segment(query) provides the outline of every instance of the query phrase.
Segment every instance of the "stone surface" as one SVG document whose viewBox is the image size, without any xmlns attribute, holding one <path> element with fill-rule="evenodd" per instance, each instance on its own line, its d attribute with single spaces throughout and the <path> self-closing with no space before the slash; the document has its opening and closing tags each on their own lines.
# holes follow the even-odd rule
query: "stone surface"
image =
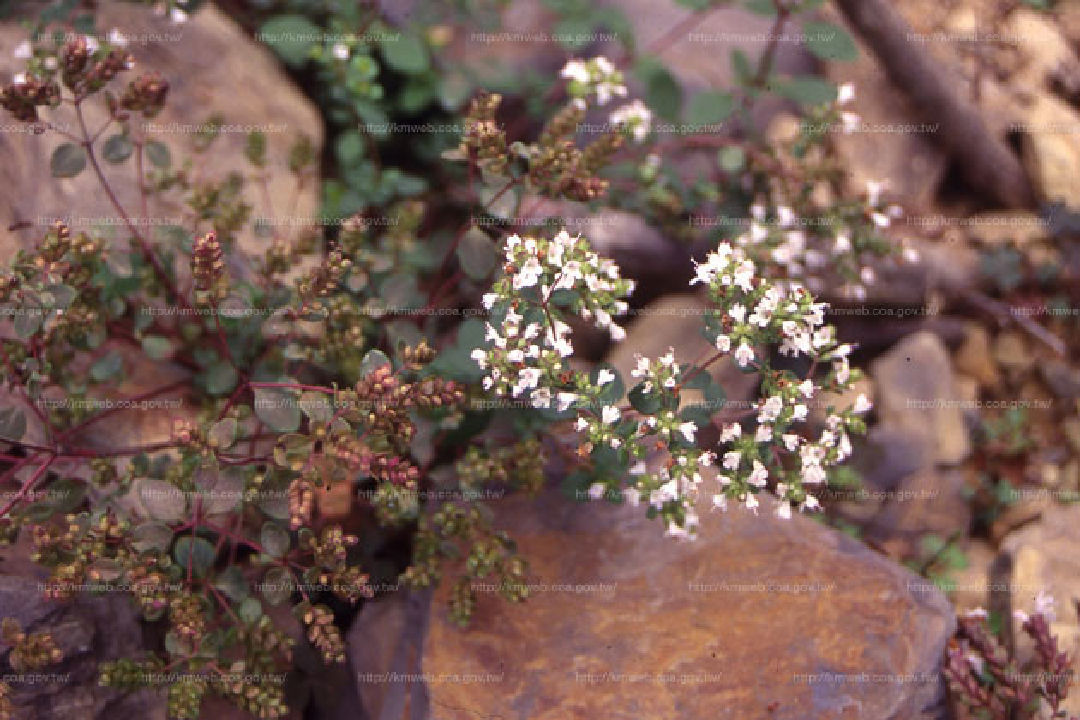
<svg viewBox="0 0 1080 720">
<path fill-rule="evenodd" d="M 1029 613 L 1034 612 L 1036 595 L 1041 591 L 1051 594 L 1056 600 L 1056 619 L 1051 625 L 1051 631 L 1058 637 L 1060 649 L 1075 657 L 1080 653 L 1080 626 L 1073 601 L 1080 597 L 1080 555 L 1076 551 L 1080 538 L 1080 505 L 1048 507 L 1040 522 L 1025 526 L 1009 535 L 1002 543 L 1001 550 L 1011 561 L 1011 608 Z M 1021 630 L 1018 622 L 1014 618 L 1012 631 L 1021 658 L 1030 657 L 1032 650 L 1030 641 Z M 1080 695 L 1071 694 L 1064 705 L 1065 709 L 1074 714 L 1080 712 Z"/>
<path fill-rule="evenodd" d="M 627 325 L 627 337 L 613 347 L 606 360 L 618 370 L 629 391 L 637 382 L 630 374 L 635 366 L 635 354 L 655 358 L 674 348 L 676 361 L 684 365 L 703 362 L 717 352 L 700 334 L 703 323 L 703 314 L 709 306 L 701 296 L 692 294 L 665 296 L 653 303 L 636 311 L 637 317 Z M 758 383 L 756 374 L 742 372 L 732 360 L 726 359 L 714 363 L 709 370 L 713 377 L 725 390 L 728 404 L 743 403 L 752 400 Z M 701 401 L 700 391 L 687 390 L 681 395 L 685 403 Z"/>
<path fill-rule="evenodd" d="M 11 680 L 14 720 L 51 720 L 55 718 L 77 718 L 89 720 L 137 717 L 147 720 L 165 720 L 165 706 L 162 697 L 150 691 L 127 694 L 97 686 L 97 665 L 100 661 L 140 655 L 142 634 L 134 607 L 126 595 L 114 593 L 98 597 L 80 594 L 70 602 L 47 602 L 42 599 L 40 585 L 48 575 L 30 561 L 28 545 L 23 543 L 0 549 L 0 617 L 15 617 L 28 632 L 50 631 L 64 655 L 62 663 L 39 670 L 46 679 L 36 681 L 32 678 Z"/>
<path fill-rule="evenodd" d="M 538 720 L 603 718 L 644 720 L 678 718 L 941 718 L 939 658 L 953 626 L 953 611 L 943 596 L 913 575 L 851 539 L 801 516 L 786 522 L 764 513 L 756 518 L 741 510 L 706 515 L 697 543 L 672 542 L 637 508 L 575 505 L 548 493 L 536 501 L 516 498 L 497 503 L 499 523 L 512 528 L 524 556 L 529 559 L 535 590 L 523 607 L 507 605 L 492 593 L 482 593 L 473 625 L 464 632 L 449 624 L 442 597 L 435 597 L 421 668 L 429 679 L 432 720 L 462 720 L 484 717 Z"/>
<path fill-rule="evenodd" d="M 957 351 L 954 358 L 956 369 L 972 377 L 984 386 L 989 387 L 995 387 L 1000 381 L 1000 375 L 992 357 L 991 342 L 989 333 L 983 326 L 973 323 L 967 329 L 963 343 Z"/>
<path fill-rule="evenodd" d="M 906 338 L 872 363 L 871 374 L 876 384 L 877 412 L 881 425 L 895 427 L 929 440 L 932 461 L 940 463 L 959 463 L 970 453 L 970 441 L 953 379 L 953 373 L 946 348 L 936 336 L 928 332 L 918 332 Z"/>
<path fill-rule="evenodd" d="M 990 604 L 990 595 L 992 580 L 991 568 L 997 557 L 997 551 L 987 542 L 973 538 L 968 541 L 964 548 L 964 553 L 967 560 L 967 567 L 952 572 L 945 588 L 958 613 L 961 614 L 979 608 L 988 608 Z"/>
<path fill-rule="evenodd" d="M 1023 121 L 1023 160 L 1040 200 L 1047 203 L 1062 202 L 1072 207 L 1080 203 L 1080 149 L 1075 142 L 1075 135 L 1080 129 L 1080 115 L 1066 102 L 1048 94 L 1039 93 L 1034 99 Z"/>
<path fill-rule="evenodd" d="M 253 42 L 213 4 L 205 4 L 184 25 L 175 25 L 141 5 L 105 2 L 97 11 L 100 27 L 116 27 L 135 40 L 129 45 L 137 66 L 116 83 L 117 93 L 141 71 L 159 70 L 171 85 L 166 109 L 152 121 L 147 137 L 168 145 L 175 165 L 193 155 L 194 129 L 219 112 L 226 123 L 243 131 L 222 132 L 209 152 L 194 156 L 193 178 L 219 181 L 232 171 L 248 172 L 243 150 L 248 130 L 259 128 L 266 132 L 269 179 L 269 205 L 254 182 L 245 191 L 255 217 L 273 218 L 283 230 L 298 224 L 294 218 L 310 219 L 318 210 L 317 186 L 310 182 L 298 192 L 295 178 L 287 171 L 287 155 L 294 140 L 304 133 L 314 141 L 317 157 L 323 140 L 322 121 L 315 106 L 288 80 L 269 50 Z M 0 259 L 9 256 L 15 243 L 26 244 L 43 233 L 42 219 L 71 216 L 73 229 L 86 229 L 94 219 L 115 225 L 117 214 L 89 168 L 76 178 L 57 180 L 49 175 L 49 154 L 65 140 L 54 132 L 40 136 L 9 132 L 0 134 L 0 185 L 34 189 L 30 192 L 5 192 L 0 199 Z M 103 165 L 122 205 L 138 222 L 138 194 L 133 160 L 119 166 Z M 189 216 L 178 203 L 153 204 L 147 227 L 182 219 L 190 227 Z M 26 37 L 25 30 L 12 22 L 0 23 L 0 47 L 10 48 Z M 250 252 L 261 252 L 267 242 L 249 230 L 240 235 L 241 246 Z M 76 132 L 78 124 L 67 106 L 46 116 Z M 87 104 L 88 126 L 99 128 L 105 116 L 96 98 Z M 6 79 L 19 68 L 9 52 L 0 53 L 0 78 Z M 33 224 L 15 235 L 6 229 L 17 220 Z M 143 129 L 141 116 L 131 122 L 135 128 Z M 4 123 L 14 122 L 4 110 Z"/>
</svg>

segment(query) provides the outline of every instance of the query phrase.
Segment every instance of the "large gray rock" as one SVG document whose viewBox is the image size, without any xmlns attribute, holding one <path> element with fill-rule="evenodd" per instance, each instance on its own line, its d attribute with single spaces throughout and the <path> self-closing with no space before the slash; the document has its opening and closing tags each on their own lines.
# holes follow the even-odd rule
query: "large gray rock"
<svg viewBox="0 0 1080 720">
<path fill-rule="evenodd" d="M 764 513 L 757 518 L 742 510 L 705 515 L 697 543 L 682 543 L 663 538 L 658 525 L 644 518 L 640 508 L 575 505 L 550 492 L 535 500 L 512 498 L 496 503 L 497 524 L 511 529 L 531 567 L 532 597 L 522 606 L 508 605 L 494 593 L 482 592 L 472 626 L 461 631 L 448 620 L 442 591 L 428 611 L 413 607 L 373 615 L 352 647 L 371 645 L 390 650 L 376 653 L 375 666 L 385 670 L 391 657 L 410 659 L 388 666 L 426 681 L 426 688 L 406 687 L 392 694 L 382 689 L 364 696 L 392 695 L 364 717 L 420 720 L 609 718 L 642 720 L 678 718 L 943 718 L 939 660 L 954 623 L 952 609 L 939 591 L 855 541 L 801 516 L 786 522 Z M 422 653 L 411 634 L 427 626 Z M 405 711 L 400 710 L 406 694 L 414 699 Z"/>
</svg>

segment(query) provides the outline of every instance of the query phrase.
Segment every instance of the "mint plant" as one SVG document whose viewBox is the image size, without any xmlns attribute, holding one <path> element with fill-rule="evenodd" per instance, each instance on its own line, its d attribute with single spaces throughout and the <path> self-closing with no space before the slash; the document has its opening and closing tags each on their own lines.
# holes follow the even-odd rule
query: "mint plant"
<svg viewBox="0 0 1080 720">
<path fill-rule="evenodd" d="M 168 99 L 168 78 L 146 72 L 122 85 L 136 60 L 116 39 L 38 36 L 29 48 L 26 71 L 0 90 L 0 107 L 60 141 L 48 161 L 56 178 L 93 173 L 122 223 L 118 237 L 56 223 L 0 273 L 0 301 L 13 319 L 3 324 L 0 357 L 14 404 L 0 411 L 1 481 L 12 493 L 0 513 L 4 539 L 30 541 L 34 560 L 49 569 L 48 599 L 123 587 L 144 619 L 165 628 L 164 641 L 141 656 L 102 663 L 101 684 L 123 689 L 158 688 L 164 680 L 171 717 L 199 718 L 204 697 L 217 695 L 263 719 L 289 712 L 282 680 L 298 640 L 309 643 L 326 664 L 345 662 L 346 646 L 336 609 L 370 600 L 382 580 L 424 587 L 452 577 L 452 617 L 464 623 L 476 607 L 475 582 L 496 583 L 510 602 L 526 599 L 528 569 L 484 494 L 539 491 L 554 456 L 582 497 L 620 499 L 660 518 L 667 534 L 692 540 L 705 513 L 739 502 L 756 513 L 763 504 L 782 517 L 821 506 L 815 495 L 852 451 L 851 435 L 865 431 L 866 398 L 828 409 L 820 427 L 810 422 L 809 403 L 846 392 L 860 376 L 806 285 L 825 264 L 808 261 L 814 244 L 833 248 L 865 282 L 867 254 L 887 249 L 874 231 L 892 214 L 873 188 L 866 200 L 812 206 L 804 190 L 820 178 L 809 162 L 786 165 L 779 188 L 766 176 L 791 158 L 724 141 L 719 163 L 756 221 L 746 235 L 718 239 L 685 278 L 709 297 L 702 332 L 715 352 L 706 358 L 640 357 L 630 379 L 606 365 L 577 362 L 572 328 L 589 322 L 620 343 L 635 284 L 583 237 L 562 229 L 518 233 L 512 220 L 540 198 L 646 206 L 661 227 L 720 193 L 701 188 L 676 202 L 665 191 L 651 106 L 629 92 L 621 70 L 607 58 L 571 59 L 557 79 L 563 101 L 532 140 L 506 133 L 501 95 L 480 93 L 468 105 L 459 146 L 442 154 L 466 190 L 464 223 L 411 190 L 380 194 L 384 225 L 354 214 L 336 231 L 285 233 L 259 226 L 242 191 L 271 172 L 291 172 L 301 183 L 315 164 L 310 140 L 296 139 L 287 170 L 268 166 L 265 137 L 255 133 L 229 176 L 200 180 L 132 119 L 156 117 Z M 366 39 L 277 50 L 319 64 L 342 103 L 366 117 L 358 100 L 380 101 Z M 168 439 L 102 446 L 87 430 L 113 422 L 118 408 L 178 395 L 184 398 Z M 180 199 L 190 211 L 191 223 L 149 234 L 120 203 L 103 164 L 130 168 L 144 218 L 157 200 Z M 750 409 L 730 408 L 708 369 L 727 358 L 760 378 L 760 396 Z M 184 379 L 128 397 L 117 396 L 116 384 L 139 364 L 167 363 L 183 371 Z M 56 661 L 47 638 L 11 632 L 9 663 Z M 653 170 L 637 198 L 612 190 L 619 163 L 642 161 Z M 407 535 L 409 563 L 388 573 L 369 546 Z M 419 45 L 409 53 L 381 45 L 382 60 L 405 74 L 422 75 Z M 266 250 L 251 263 L 238 251 L 239 238 L 250 229 L 263 234 Z M 798 218 L 815 213 L 838 220 L 829 230 L 800 238 Z M 593 112 L 606 113 L 609 128 L 584 142 L 578 125 Z M 303 638 L 270 620 L 274 606 L 290 606 Z M 83 108 L 100 101 L 109 115 L 103 128 L 89 128 Z M 325 500 L 344 487 L 347 512 L 329 513 Z M 827 98 L 815 111 L 829 118 L 842 110 Z M 346 168 L 357 157 L 338 146 L 337 161 Z M 269 27 L 284 38 L 297 19 Z M 684 402 L 685 391 L 700 391 L 705 403 Z M 712 426 L 720 441 L 703 441 Z"/>
</svg>

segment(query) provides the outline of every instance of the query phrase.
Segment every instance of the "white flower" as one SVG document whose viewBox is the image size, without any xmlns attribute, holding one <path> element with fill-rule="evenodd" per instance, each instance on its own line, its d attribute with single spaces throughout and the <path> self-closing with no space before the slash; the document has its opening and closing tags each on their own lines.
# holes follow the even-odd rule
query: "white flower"
<svg viewBox="0 0 1080 720">
<path fill-rule="evenodd" d="M 740 367 L 745 367 L 754 360 L 755 355 L 753 350 L 746 342 L 742 342 L 736 350 L 734 354 L 736 360 Z"/>
<path fill-rule="evenodd" d="M 32 48 L 31 44 L 28 40 L 24 40 L 15 47 L 13 54 L 16 59 L 29 59 L 32 55 Z"/>
<path fill-rule="evenodd" d="M 836 103 L 839 105 L 844 105 L 854 100 L 855 96 L 855 86 L 851 83 L 845 83 L 839 86 L 838 90 Z"/>
<path fill-rule="evenodd" d="M 585 84 L 589 82 L 590 78 L 590 73 L 588 67 L 583 61 L 577 60 L 569 60 L 560 72 L 560 77 Z"/>
<path fill-rule="evenodd" d="M 687 442 L 693 443 L 695 440 L 695 434 L 697 430 L 696 424 L 692 422 L 685 422 L 679 425 L 679 430 Z"/>
<path fill-rule="evenodd" d="M 881 194 L 884 188 L 883 183 L 869 181 L 867 184 L 867 202 L 871 207 L 875 207 L 879 205 L 881 197 Z"/>
<path fill-rule="evenodd" d="M 627 489 L 623 492 L 623 496 L 631 507 L 638 507 L 640 503 L 641 492 L 636 488 L 632 487 Z"/>
<path fill-rule="evenodd" d="M 603 498 L 606 490 L 605 486 L 601 483 L 594 483 L 589 487 L 588 494 L 591 500 L 599 500 Z"/>
<path fill-rule="evenodd" d="M 567 392 L 559 392 L 557 395 L 557 408 L 560 413 L 565 411 L 578 400 L 578 394 Z"/>
<path fill-rule="evenodd" d="M 611 371 L 605 368 L 600 370 L 599 370 L 597 378 L 597 386 L 603 386 L 615 381 L 615 374 Z"/>
<path fill-rule="evenodd" d="M 331 53 L 336 59 L 343 60 L 347 60 L 350 56 L 350 50 L 348 46 L 343 43 L 335 43 L 331 49 Z"/>
<path fill-rule="evenodd" d="M 742 453 L 738 451 L 730 451 L 725 453 L 723 459 L 723 468 L 733 471 L 737 471 L 741 461 Z"/>
<path fill-rule="evenodd" d="M 647 377 L 650 372 L 650 363 L 649 359 L 637 354 L 635 358 L 636 364 L 635 369 L 631 371 L 631 376 L 635 378 L 640 378 Z"/>
<path fill-rule="evenodd" d="M 535 257 L 530 257 L 521 267 L 513 279 L 513 286 L 515 290 L 535 286 L 543 272 L 543 268 Z"/>
<path fill-rule="evenodd" d="M 713 508 L 725 511 L 727 510 L 727 498 L 722 494 L 713 494 L 712 500 Z"/>
<path fill-rule="evenodd" d="M 608 405 L 602 408 L 601 416 L 602 422 L 609 425 L 618 422 L 621 416 L 619 409 L 616 406 Z"/>
<path fill-rule="evenodd" d="M 773 428 L 769 425 L 763 424 L 758 426 L 755 432 L 755 442 L 759 443 L 763 443 L 771 441 L 773 437 Z"/>
<path fill-rule="evenodd" d="M 768 469 L 759 461 L 754 459 L 752 471 L 748 478 L 748 483 L 757 487 L 763 487 L 766 485 L 768 477 Z"/>
<path fill-rule="evenodd" d="M 716 348 L 721 352 L 730 352 L 731 344 L 731 340 L 729 336 L 721 334 L 717 336 L 715 343 Z"/>
<path fill-rule="evenodd" d="M 18 73 L 13 76 L 12 81 L 14 85 L 20 85 L 26 83 L 27 77 L 25 73 Z"/>
<path fill-rule="evenodd" d="M 187 21 L 188 17 L 188 13 L 178 8 L 172 8 L 169 14 L 169 17 L 172 22 L 176 24 L 181 24 Z"/>
<path fill-rule="evenodd" d="M 589 421 L 584 417 L 578 417 L 575 424 L 575 428 L 577 432 L 584 432 L 589 426 Z"/>
<path fill-rule="evenodd" d="M 732 423 L 724 426 L 721 433 L 720 442 L 726 443 L 731 441 L 740 437 L 742 433 L 741 425 L 737 423 Z"/>
<path fill-rule="evenodd" d="M 541 387 L 532 392 L 531 399 L 533 407 L 538 408 L 550 408 L 551 404 L 551 392 L 549 388 L 545 387 Z"/>
<path fill-rule="evenodd" d="M 486 369 L 487 365 L 487 351 L 481 348 L 475 348 L 470 354 L 471 359 L 475 361 L 481 369 Z"/>
<path fill-rule="evenodd" d="M 635 100 L 614 110 L 609 117 L 610 123 L 616 127 L 624 126 L 630 129 L 633 139 L 639 143 L 643 142 L 648 135 L 651 125 L 652 113 L 641 100 Z"/>
<path fill-rule="evenodd" d="M 854 413 L 861 414 L 870 410 L 872 406 L 865 394 L 860 393 L 856 400 L 852 409 Z"/>
<path fill-rule="evenodd" d="M 781 500 L 777 503 L 776 510 L 776 516 L 782 519 L 789 520 L 792 516 L 790 504 L 785 500 Z"/>
</svg>

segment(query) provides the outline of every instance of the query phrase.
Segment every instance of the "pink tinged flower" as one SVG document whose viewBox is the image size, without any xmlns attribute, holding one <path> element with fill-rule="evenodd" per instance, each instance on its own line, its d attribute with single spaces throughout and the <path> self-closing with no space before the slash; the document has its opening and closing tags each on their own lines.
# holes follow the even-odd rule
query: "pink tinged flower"
<svg viewBox="0 0 1080 720">
<path fill-rule="evenodd" d="M 331 52 L 334 57 L 339 60 L 347 60 L 350 55 L 350 49 L 343 43 L 337 43 L 332 46 Z"/>
<path fill-rule="evenodd" d="M 492 377 L 488 376 L 483 378 L 482 382 L 482 386 L 484 390 L 489 390 L 493 387 L 494 381 Z"/>
<path fill-rule="evenodd" d="M 531 396 L 532 405 L 536 408 L 550 408 L 551 404 L 551 393 L 550 389 L 545 387 L 534 390 Z"/>
<path fill-rule="evenodd" d="M 712 496 L 712 502 L 713 508 L 723 511 L 727 511 L 727 498 L 725 495 L 717 493 Z"/>
<path fill-rule="evenodd" d="M 844 83 L 838 87 L 837 99 L 836 101 L 838 105 L 844 105 L 854 100 L 855 96 L 855 86 L 851 83 Z"/>
<path fill-rule="evenodd" d="M 888 228 L 891 224 L 891 218 L 886 214 L 878 212 L 873 212 L 871 215 L 871 219 L 874 224 L 880 228 Z"/>
<path fill-rule="evenodd" d="M 1035 604 L 1035 612 L 1044 616 L 1049 622 L 1053 622 L 1056 616 L 1054 607 L 1055 603 L 1054 597 L 1049 593 L 1044 590 L 1040 590 L 1036 595 Z"/>
<path fill-rule="evenodd" d="M 523 350 L 519 349 L 512 349 L 507 354 L 507 360 L 512 363 L 523 363 L 525 356 Z"/>
<path fill-rule="evenodd" d="M 736 322 L 740 323 L 744 322 L 746 315 L 746 309 L 741 303 L 734 303 L 728 311 L 729 316 Z"/>
<path fill-rule="evenodd" d="M 807 495 L 804 501 L 800 506 L 800 510 L 816 510 L 821 508 L 820 502 L 812 495 Z"/>
<path fill-rule="evenodd" d="M 570 408 L 578 399 L 578 395 L 574 393 L 564 392 L 557 393 L 557 408 L 559 412 L 563 412 Z"/>
<path fill-rule="evenodd" d="M 623 492 L 623 496 L 631 507 L 638 507 L 640 504 L 641 491 L 632 487 L 627 489 Z"/>
<path fill-rule="evenodd" d="M 738 470 L 741 460 L 742 453 L 738 451 L 730 451 L 725 453 L 723 459 L 723 468 L 733 471 Z"/>
<path fill-rule="evenodd" d="M 882 191 L 884 187 L 882 183 L 871 181 L 867 183 L 867 201 L 870 206 L 875 207 L 879 204 Z"/>
<path fill-rule="evenodd" d="M 857 414 L 867 413 L 871 409 L 872 405 L 866 395 L 862 393 L 860 393 L 853 406 L 852 411 Z"/>
<path fill-rule="evenodd" d="M 518 380 L 523 389 L 531 389 L 536 387 L 541 376 L 541 371 L 536 368 L 524 368 L 519 371 Z"/>
<path fill-rule="evenodd" d="M 808 407 L 804 404 L 796 404 L 793 408 L 793 420 L 797 421 L 801 421 L 805 420 L 808 414 Z"/>
<path fill-rule="evenodd" d="M 731 344 L 731 340 L 729 336 L 721 334 L 717 336 L 715 343 L 717 350 L 725 353 L 730 352 Z"/>
<path fill-rule="evenodd" d="M 805 381 L 798 386 L 799 391 L 804 397 L 809 398 L 813 395 L 814 389 L 813 383 L 810 379 L 806 379 Z"/>
<path fill-rule="evenodd" d="M 780 227 L 788 227 L 794 224 L 796 217 L 794 211 L 790 208 L 786 206 L 779 206 L 777 209 L 777 221 Z"/>
<path fill-rule="evenodd" d="M 781 500 L 777 503 L 776 510 L 776 516 L 785 520 L 791 519 L 792 514 L 790 505 L 786 500 Z"/>
<path fill-rule="evenodd" d="M 850 112 L 841 112 L 840 114 L 842 130 L 845 134 L 851 134 L 855 132 L 861 127 L 862 123 L 861 118 L 858 114 Z"/>
<path fill-rule="evenodd" d="M 750 510 L 754 512 L 755 516 L 757 513 L 757 509 L 760 504 L 753 493 L 747 493 L 745 501 L 745 507 Z"/>
<path fill-rule="evenodd" d="M 758 426 L 755 433 L 755 442 L 760 443 L 770 442 L 773 438 L 773 430 L 772 426 L 763 424 Z"/>
<path fill-rule="evenodd" d="M 721 442 L 729 442 L 741 436 L 742 432 L 741 424 L 736 423 L 726 424 L 723 428 L 720 439 Z"/>
<path fill-rule="evenodd" d="M 638 461 L 631 465 L 628 471 L 630 475 L 644 475 L 647 470 L 645 463 L 642 461 Z"/>
<path fill-rule="evenodd" d="M 176 24 L 181 24 L 187 21 L 188 15 L 186 12 L 178 8 L 174 8 L 169 12 L 169 17 L 172 22 Z"/>
<path fill-rule="evenodd" d="M 742 342 L 735 352 L 734 356 L 737 362 L 740 367 L 745 367 L 754 360 L 755 355 L 753 350 L 747 343 Z"/>
<path fill-rule="evenodd" d="M 603 498 L 606 488 L 602 483 L 594 483 L 589 487 L 588 494 L 591 500 L 599 500 Z"/>
<path fill-rule="evenodd" d="M 616 406 L 608 405 L 602 408 L 601 415 L 602 422 L 606 424 L 614 424 L 620 419 L 621 415 L 619 410 Z"/>
<path fill-rule="evenodd" d="M 753 288 L 752 282 L 755 269 L 753 263 L 749 260 L 743 260 L 736 269 L 734 276 L 734 283 L 745 291 L 750 292 Z"/>
<path fill-rule="evenodd" d="M 697 430 L 697 426 L 692 422 L 686 422 L 679 425 L 679 430 L 687 442 L 693 443 L 695 440 L 695 434 Z"/>
<path fill-rule="evenodd" d="M 625 328 L 612 322 L 608 329 L 611 339 L 616 342 L 620 342 L 625 339 L 627 334 Z"/>
<path fill-rule="evenodd" d="M 22 60 L 23 59 L 29 59 L 32 55 L 32 49 L 31 44 L 28 40 L 24 40 L 16 46 L 13 52 L 14 58 Z"/>
<path fill-rule="evenodd" d="M 584 417 L 580 417 L 576 420 L 575 427 L 576 431 L 583 432 L 588 429 L 589 425 L 589 421 Z"/>
<path fill-rule="evenodd" d="M 634 370 L 631 371 L 631 376 L 635 378 L 642 378 L 648 376 L 650 369 L 650 360 L 640 355 L 636 355 L 635 360 L 636 364 Z"/>
<path fill-rule="evenodd" d="M 798 448 L 800 437 L 795 434 L 782 434 L 782 440 L 788 452 L 795 452 Z"/>
<path fill-rule="evenodd" d="M 759 460 L 753 460 L 753 469 L 748 478 L 748 483 L 757 487 L 763 487 L 766 485 L 768 477 L 768 470 Z"/>
</svg>

